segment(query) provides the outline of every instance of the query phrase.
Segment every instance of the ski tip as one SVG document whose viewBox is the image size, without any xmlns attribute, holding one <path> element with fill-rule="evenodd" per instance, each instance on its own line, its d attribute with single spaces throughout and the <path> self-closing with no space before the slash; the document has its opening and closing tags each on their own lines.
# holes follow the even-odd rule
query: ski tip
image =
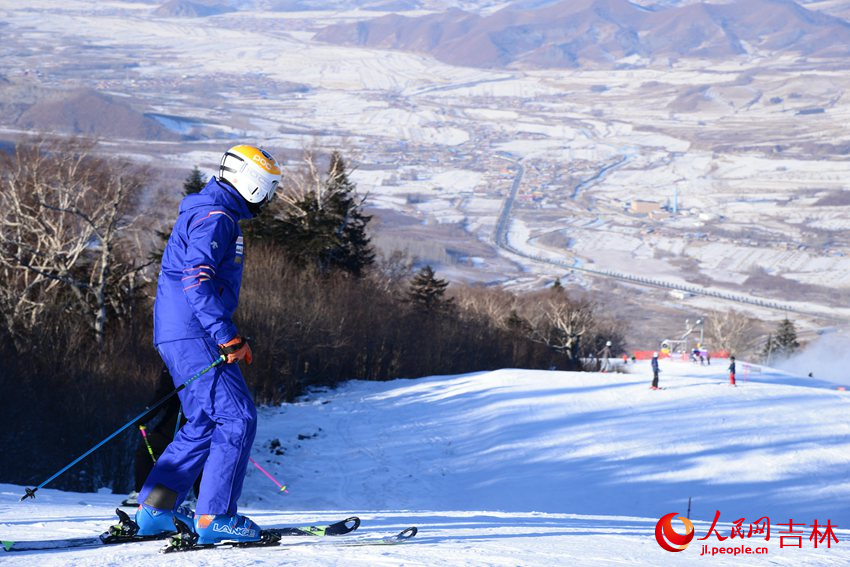
<svg viewBox="0 0 850 567">
<path fill-rule="evenodd" d="M 7 552 L 11 550 L 14 545 L 14 541 L 1 541 L 3 549 Z"/>
<path fill-rule="evenodd" d="M 411 526 L 398 534 L 397 539 L 400 540 L 406 540 L 414 537 L 418 532 L 418 528 L 414 526 Z"/>
</svg>

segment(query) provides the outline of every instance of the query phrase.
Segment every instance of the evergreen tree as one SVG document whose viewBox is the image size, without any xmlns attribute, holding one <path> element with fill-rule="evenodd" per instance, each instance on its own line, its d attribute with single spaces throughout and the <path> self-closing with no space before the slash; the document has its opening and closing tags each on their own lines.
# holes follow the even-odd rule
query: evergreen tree
<svg viewBox="0 0 850 567">
<path fill-rule="evenodd" d="M 374 263 L 375 257 L 366 229 L 371 217 L 362 213 L 362 200 L 357 201 L 356 186 L 349 178 L 344 161 L 338 152 L 334 152 L 331 157 L 328 178 L 329 212 L 337 221 L 334 227 L 336 245 L 328 251 L 327 261 L 332 267 L 340 269 L 359 277 L 370 266 Z"/>
<path fill-rule="evenodd" d="M 779 323 L 774 339 L 774 352 L 782 357 L 787 357 L 793 354 L 800 346 L 797 337 L 796 327 L 793 322 L 789 320 L 787 317 Z"/>
<path fill-rule="evenodd" d="M 268 207 L 257 219 L 245 228 L 246 239 L 253 241 L 262 240 L 280 245 L 293 262 L 303 267 L 313 266 L 323 273 L 340 271 L 359 277 L 374 263 L 375 255 L 366 229 L 371 217 L 362 212 L 363 200 L 357 197 L 356 186 L 349 178 L 344 161 L 338 152 L 334 152 L 331 157 L 327 176 L 318 182 L 317 186 L 290 196 L 287 202 Z"/>
<path fill-rule="evenodd" d="M 206 185 L 207 181 L 197 166 L 195 166 L 187 178 L 184 180 L 183 189 L 184 196 L 191 194 L 199 193 Z"/>
<path fill-rule="evenodd" d="M 410 282 L 408 290 L 408 300 L 419 310 L 431 313 L 444 310 L 450 306 L 453 302 L 453 298 L 448 299 L 444 298 L 448 282 L 437 278 L 433 269 L 429 264 L 418 271 Z"/>
<path fill-rule="evenodd" d="M 764 359 L 769 363 L 774 360 L 788 358 L 798 350 L 800 346 L 797 337 L 795 324 L 786 317 L 785 319 L 778 324 L 776 332 L 768 336 L 766 343 L 762 352 Z"/>
</svg>

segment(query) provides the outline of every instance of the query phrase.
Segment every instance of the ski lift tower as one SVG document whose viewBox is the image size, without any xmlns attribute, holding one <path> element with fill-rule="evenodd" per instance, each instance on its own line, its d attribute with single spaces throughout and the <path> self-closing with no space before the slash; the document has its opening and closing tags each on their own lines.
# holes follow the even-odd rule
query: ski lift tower
<svg viewBox="0 0 850 567">
<path fill-rule="evenodd" d="M 700 338 L 700 347 L 704 339 L 704 318 L 697 319 L 692 325 L 689 319 L 686 319 L 685 324 L 686 329 L 683 335 L 678 339 L 664 339 L 661 344 L 661 350 L 670 354 L 677 353 L 685 353 L 689 352 L 688 344 L 690 335 L 694 332 L 697 326 L 699 326 Z"/>
</svg>

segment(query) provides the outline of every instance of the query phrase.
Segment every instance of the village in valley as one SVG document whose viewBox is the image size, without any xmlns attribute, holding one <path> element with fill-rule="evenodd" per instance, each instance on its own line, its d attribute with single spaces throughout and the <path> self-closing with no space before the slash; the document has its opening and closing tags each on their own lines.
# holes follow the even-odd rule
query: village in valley
<svg viewBox="0 0 850 567">
<path fill-rule="evenodd" d="M 52 10 L 49 20 L 24 7 L 2 7 L 7 49 L 20 53 L 3 70 L 0 85 L 4 109 L 0 132 L 9 145 L 36 128 L 71 129 L 100 138 L 103 148 L 144 162 L 155 158 L 178 170 L 213 171 L 220 148 L 237 139 L 259 139 L 296 167 L 304 150 L 341 150 L 354 166 L 353 178 L 374 217 L 374 241 L 381 251 L 404 250 L 453 280 L 534 289 L 558 278 L 592 291 L 603 304 L 614 304 L 640 321 L 641 304 L 665 305 L 674 314 L 662 324 L 677 329 L 684 314 L 733 308 L 771 321 L 796 312 L 804 332 L 828 327 L 833 316 L 843 317 L 850 278 L 850 242 L 844 206 L 850 203 L 846 124 L 850 114 L 845 92 L 850 82 L 837 61 L 757 52 L 730 60 L 628 61 L 612 68 L 540 69 L 511 66 L 499 69 L 453 66 L 414 52 L 334 45 L 316 38 L 329 26 L 367 21 L 382 14 L 367 10 L 305 11 L 248 10 L 203 17 L 180 17 L 143 2 L 38 1 L 39 8 Z M 106 122 L 79 118 L 93 107 L 123 116 Z M 744 302 L 716 300 L 722 295 L 744 298 Z M 714 292 L 714 298 L 688 290 Z"/>
</svg>

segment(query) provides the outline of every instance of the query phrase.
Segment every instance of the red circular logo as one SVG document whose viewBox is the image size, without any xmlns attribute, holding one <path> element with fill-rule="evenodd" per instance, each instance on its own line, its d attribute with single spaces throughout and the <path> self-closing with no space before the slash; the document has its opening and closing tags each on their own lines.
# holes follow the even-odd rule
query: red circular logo
<svg viewBox="0 0 850 567">
<path fill-rule="evenodd" d="M 666 515 L 661 518 L 656 525 L 655 534 L 656 539 L 660 546 L 664 549 L 671 552 L 680 552 L 687 548 L 689 544 L 693 539 L 695 534 L 693 525 L 689 519 L 680 516 L 676 519 L 680 519 L 685 526 L 686 532 L 683 536 L 676 532 L 670 524 L 677 513 L 674 512 Z"/>
</svg>

